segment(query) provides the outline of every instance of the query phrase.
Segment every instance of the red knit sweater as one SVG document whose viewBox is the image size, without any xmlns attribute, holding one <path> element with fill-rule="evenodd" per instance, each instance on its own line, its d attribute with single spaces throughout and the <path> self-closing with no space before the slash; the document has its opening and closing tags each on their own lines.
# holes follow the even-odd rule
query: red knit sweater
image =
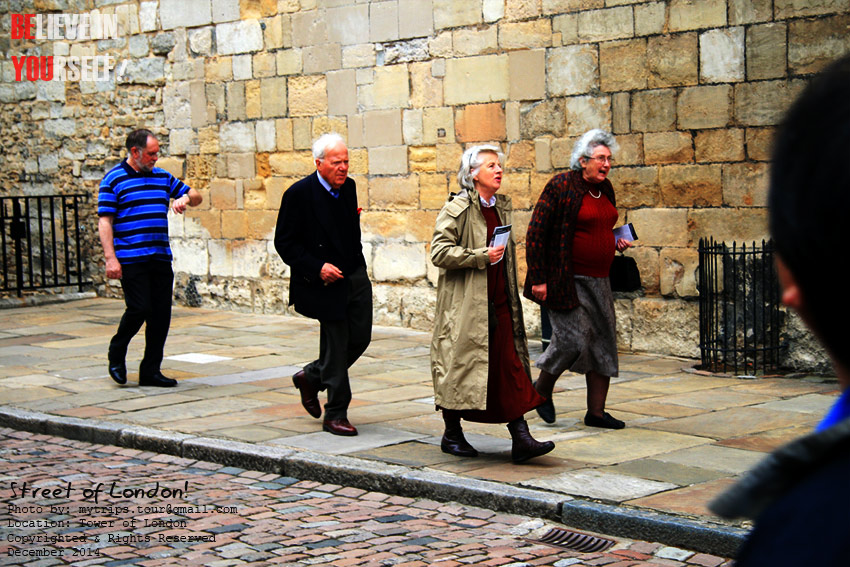
<svg viewBox="0 0 850 567">
<path fill-rule="evenodd" d="M 592 193 L 588 192 L 584 195 L 578 215 L 573 245 L 573 266 L 575 274 L 601 278 L 609 276 L 610 267 L 615 254 L 615 244 L 612 230 L 619 214 L 607 198 L 593 198 Z"/>
</svg>

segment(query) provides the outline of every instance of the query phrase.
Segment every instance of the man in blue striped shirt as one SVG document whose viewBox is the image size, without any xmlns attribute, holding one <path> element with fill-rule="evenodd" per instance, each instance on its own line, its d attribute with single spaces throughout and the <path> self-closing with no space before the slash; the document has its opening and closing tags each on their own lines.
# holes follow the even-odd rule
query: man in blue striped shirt
<svg viewBox="0 0 850 567">
<path fill-rule="evenodd" d="M 139 368 L 139 382 L 141 386 L 173 387 L 178 382 L 162 375 L 160 367 L 170 323 L 173 279 L 171 264 L 172 256 L 168 241 L 168 209 L 182 214 L 188 206 L 196 206 L 202 202 L 201 195 L 163 169 L 154 167 L 158 158 L 159 142 L 150 130 L 140 129 L 129 133 L 126 142 L 128 157 L 109 171 L 101 182 L 98 199 L 99 233 L 105 256 L 107 278 L 121 280 L 126 308 L 116 334 L 111 340 L 108 355 L 108 371 L 111 378 L 119 384 L 125 384 L 127 379 L 125 358 L 130 340 L 146 323 L 144 356 Z"/>
</svg>

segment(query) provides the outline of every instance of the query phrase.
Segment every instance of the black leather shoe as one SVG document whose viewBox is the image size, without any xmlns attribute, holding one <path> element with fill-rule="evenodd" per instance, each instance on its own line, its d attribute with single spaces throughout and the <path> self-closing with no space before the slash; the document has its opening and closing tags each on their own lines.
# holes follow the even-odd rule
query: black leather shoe
<svg viewBox="0 0 850 567">
<path fill-rule="evenodd" d="M 114 364 L 110 362 L 108 369 L 108 373 L 111 378 L 117 383 L 121 385 L 125 384 L 127 381 L 127 377 L 126 366 L 124 362 L 116 363 Z"/>
<path fill-rule="evenodd" d="M 584 422 L 585 426 L 612 429 L 622 429 L 626 426 L 624 422 L 613 417 L 607 412 L 603 412 L 603 417 L 594 416 L 588 413 L 585 415 Z"/>
<path fill-rule="evenodd" d="M 356 429 L 346 418 L 335 420 L 324 420 L 323 425 L 323 430 L 335 435 L 346 436 L 356 436 L 358 433 Z"/>
<path fill-rule="evenodd" d="M 541 405 L 537 406 L 536 410 L 538 414 L 543 420 L 545 422 L 550 424 L 556 422 L 556 413 L 552 398 L 550 397 Z M 536 390 L 536 382 L 533 384 Z"/>
<path fill-rule="evenodd" d="M 139 381 L 139 385 L 142 386 L 169 387 L 173 387 L 177 385 L 177 381 L 166 377 L 160 373 L 147 376 L 140 376 Z"/>
<path fill-rule="evenodd" d="M 539 442 L 531 436 L 527 423 L 522 417 L 516 420 L 507 424 L 509 430 L 512 438 L 512 446 L 511 457 L 513 462 L 517 463 L 521 463 L 533 458 L 544 455 L 552 451 L 556 445 L 551 441 Z"/>
<path fill-rule="evenodd" d="M 317 397 L 317 392 L 309 382 L 304 371 L 300 369 L 292 378 L 294 386 L 299 390 L 301 398 L 302 405 L 309 414 L 315 418 L 319 418 L 322 413 L 321 406 Z"/>
</svg>

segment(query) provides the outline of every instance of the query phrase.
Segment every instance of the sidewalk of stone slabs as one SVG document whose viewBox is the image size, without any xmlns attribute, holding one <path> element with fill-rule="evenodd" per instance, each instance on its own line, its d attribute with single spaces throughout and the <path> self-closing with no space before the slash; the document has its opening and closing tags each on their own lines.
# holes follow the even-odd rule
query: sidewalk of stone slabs
<svg viewBox="0 0 850 567">
<path fill-rule="evenodd" d="M 814 377 L 743 379 L 693 373 L 695 361 L 650 355 L 621 354 L 621 375 L 613 380 L 607 409 L 628 423 L 624 431 L 585 428 L 584 377 L 567 374 L 559 380 L 554 400 L 559 420 L 548 426 L 533 413 L 527 415 L 534 437 L 557 443 L 553 453 L 521 465 L 510 464 L 510 438 L 504 425 L 464 423 L 468 439 L 482 454 L 465 460 L 440 452 L 442 421 L 434 406 L 429 367 L 429 333 L 400 328 L 375 326 L 371 346 L 350 371 L 354 397 L 348 416 L 361 433 L 352 439 L 321 432 L 321 422 L 306 415 L 290 376 L 318 354 L 318 323 L 304 318 L 175 307 L 163 371 L 180 382 L 175 389 L 139 388 L 133 367 L 141 360 L 142 334 L 133 341 L 128 356 L 129 382 L 119 387 L 106 375 L 106 347 L 124 309 L 121 300 L 92 298 L 62 303 L 0 310 L 0 426 L 205 460 L 306 479 L 404 495 L 454 501 L 560 521 L 570 527 L 612 535 L 660 542 L 716 555 L 732 556 L 749 526 L 722 522 L 707 511 L 705 504 L 776 447 L 811 430 L 839 392 L 835 380 Z M 540 353 L 539 341 L 531 342 L 532 359 Z"/>
</svg>

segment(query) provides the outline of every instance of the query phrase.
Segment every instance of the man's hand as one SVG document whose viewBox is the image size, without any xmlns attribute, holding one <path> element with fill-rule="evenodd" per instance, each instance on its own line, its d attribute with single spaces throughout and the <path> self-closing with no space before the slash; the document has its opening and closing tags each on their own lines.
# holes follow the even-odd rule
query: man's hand
<svg viewBox="0 0 850 567">
<path fill-rule="evenodd" d="M 321 278 L 325 284 L 329 284 L 343 278 L 343 273 L 335 266 L 329 263 L 325 263 L 322 267 L 320 273 Z"/>
<path fill-rule="evenodd" d="M 173 201 L 171 208 L 172 211 L 177 214 L 182 214 L 186 209 L 189 205 L 191 200 L 188 194 L 187 194 Z"/>
<path fill-rule="evenodd" d="M 505 246 L 499 246 L 497 247 L 488 247 L 487 251 L 490 263 L 491 264 L 495 264 L 501 259 L 504 254 Z"/>
<path fill-rule="evenodd" d="M 112 279 L 122 279 L 122 270 L 120 262 L 114 257 L 106 259 L 106 274 L 107 278 Z"/>
<path fill-rule="evenodd" d="M 544 284 L 533 285 L 531 289 L 532 291 L 532 296 L 541 301 L 545 301 L 547 296 L 547 283 L 542 283 Z"/>
</svg>

